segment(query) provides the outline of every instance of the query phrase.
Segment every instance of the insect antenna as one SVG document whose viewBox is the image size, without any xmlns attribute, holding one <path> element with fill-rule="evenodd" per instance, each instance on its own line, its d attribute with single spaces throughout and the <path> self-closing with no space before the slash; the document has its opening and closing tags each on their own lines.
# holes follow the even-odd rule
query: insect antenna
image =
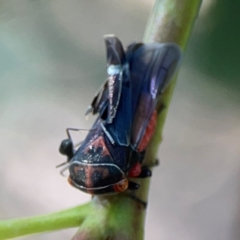
<svg viewBox="0 0 240 240">
<path fill-rule="evenodd" d="M 76 144 L 74 146 L 75 149 L 80 146 L 81 146 L 81 145 L 83 141 L 81 141 Z"/>
<path fill-rule="evenodd" d="M 72 139 L 71 136 L 70 132 L 73 131 L 84 132 L 88 132 L 93 131 L 97 128 L 88 129 L 84 129 L 74 128 L 66 128 L 66 132 L 69 139 Z"/>
<path fill-rule="evenodd" d="M 64 162 L 60 164 L 55 167 L 58 168 L 62 166 L 63 166 L 69 162 Z"/>
<path fill-rule="evenodd" d="M 64 173 L 68 168 L 69 170 L 69 166 L 70 167 L 72 163 L 66 162 L 63 163 L 59 165 L 55 167 L 58 167 L 56 168 L 63 166 L 65 166 L 61 169 L 60 173 L 63 177 L 67 177 L 67 175 L 64 175 Z"/>
</svg>

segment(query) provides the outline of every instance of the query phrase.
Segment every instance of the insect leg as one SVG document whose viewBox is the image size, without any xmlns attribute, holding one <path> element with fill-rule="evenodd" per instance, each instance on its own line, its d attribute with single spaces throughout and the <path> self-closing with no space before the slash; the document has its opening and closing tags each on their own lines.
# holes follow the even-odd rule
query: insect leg
<svg viewBox="0 0 240 240">
<path fill-rule="evenodd" d="M 126 193 L 129 197 L 142 205 L 144 209 L 147 207 L 147 202 L 144 201 L 140 199 L 132 193 L 128 192 L 129 193 Z M 130 190 L 136 190 L 141 186 L 138 184 L 133 182 L 129 182 L 129 185 L 132 185 L 129 187 L 134 188 L 135 185 L 135 189 L 133 189 L 127 188 Z"/>
<path fill-rule="evenodd" d="M 70 131 L 80 131 L 78 132 L 86 131 L 88 132 L 94 130 L 96 129 L 85 129 L 71 128 L 66 128 L 66 132 L 69 139 L 71 139 Z"/>
<path fill-rule="evenodd" d="M 129 182 L 128 189 L 131 190 L 135 190 L 139 189 L 140 185 L 134 182 L 130 181 Z"/>
<path fill-rule="evenodd" d="M 141 171 L 140 175 L 137 176 L 137 178 L 143 178 L 150 177 L 152 176 L 152 172 L 150 168 L 154 167 L 159 165 L 160 163 L 159 159 L 155 159 L 155 162 L 152 164 L 147 166 L 143 166 L 141 167 Z"/>
<path fill-rule="evenodd" d="M 145 210 L 147 207 L 147 202 L 144 201 L 140 199 L 134 195 L 133 194 L 129 194 L 129 197 L 141 204 Z"/>
<path fill-rule="evenodd" d="M 75 146 L 73 145 L 73 141 L 70 133 L 72 131 L 91 131 L 95 129 L 86 130 L 88 129 L 69 128 L 67 128 L 66 131 L 68 138 L 68 139 L 63 140 L 61 143 L 59 150 L 60 153 L 67 156 L 68 157 L 68 161 L 73 157 L 74 153 L 74 147 L 78 147 L 77 146 L 81 145 L 81 142 L 79 143 Z"/>
<path fill-rule="evenodd" d="M 152 172 L 149 167 L 145 166 L 142 166 L 141 169 L 141 173 L 135 178 L 142 178 L 151 177 L 152 176 Z"/>
</svg>

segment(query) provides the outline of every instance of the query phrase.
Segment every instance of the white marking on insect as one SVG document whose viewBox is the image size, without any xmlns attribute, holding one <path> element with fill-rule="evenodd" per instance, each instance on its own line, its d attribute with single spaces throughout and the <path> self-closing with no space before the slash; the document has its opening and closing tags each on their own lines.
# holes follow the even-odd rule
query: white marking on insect
<svg viewBox="0 0 240 240">
<path fill-rule="evenodd" d="M 156 81 L 156 76 L 154 76 L 151 80 L 150 88 L 150 92 L 153 99 L 155 99 L 157 94 Z"/>
<path fill-rule="evenodd" d="M 107 73 L 110 75 L 115 75 L 119 74 L 122 70 L 122 65 L 110 65 L 107 69 Z"/>
</svg>

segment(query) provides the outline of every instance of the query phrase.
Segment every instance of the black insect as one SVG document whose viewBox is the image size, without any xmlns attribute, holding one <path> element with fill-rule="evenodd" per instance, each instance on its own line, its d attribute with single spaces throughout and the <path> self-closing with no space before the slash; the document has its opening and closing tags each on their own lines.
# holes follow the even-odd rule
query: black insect
<svg viewBox="0 0 240 240">
<path fill-rule="evenodd" d="M 103 194 L 115 192 L 122 192 L 128 189 L 135 190 L 139 188 L 139 184 L 129 181 L 129 177 L 147 177 L 151 176 L 151 171 L 146 167 L 141 166 L 145 150 L 154 132 L 157 118 L 156 106 L 159 98 L 168 85 L 178 65 L 181 58 L 181 52 L 178 46 L 172 43 L 161 44 L 155 43 L 146 44 L 138 43 L 133 43 L 124 52 L 121 42 L 114 36 L 107 35 L 105 39 L 107 54 L 107 69 L 108 77 L 106 82 L 94 98 L 86 113 L 98 114 L 97 119 L 80 147 L 75 152 L 69 132 L 68 133 L 69 139 L 61 141 L 60 152 L 68 157 L 67 165 L 64 169 L 68 168 L 70 174 L 68 179 L 70 184 L 83 191 L 92 194 Z"/>
</svg>

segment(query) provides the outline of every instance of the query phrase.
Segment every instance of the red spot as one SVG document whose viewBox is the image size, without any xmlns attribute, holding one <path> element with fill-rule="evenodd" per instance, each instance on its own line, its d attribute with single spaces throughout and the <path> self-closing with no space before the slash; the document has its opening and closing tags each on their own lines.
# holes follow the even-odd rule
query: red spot
<svg viewBox="0 0 240 240">
<path fill-rule="evenodd" d="M 125 191 L 128 187 L 128 179 L 126 178 L 124 179 L 118 183 L 113 186 L 114 191 L 117 192 L 121 192 Z"/>
<path fill-rule="evenodd" d="M 140 175 L 141 171 L 141 164 L 140 163 L 136 163 L 130 170 L 128 176 L 131 177 L 136 177 Z"/>
<path fill-rule="evenodd" d="M 152 137 L 156 126 L 157 118 L 157 111 L 155 110 L 152 115 L 150 119 L 149 123 L 142 138 L 140 142 L 137 150 L 140 152 L 143 152 L 141 151 L 145 150 L 149 143 L 151 139 L 151 137 Z"/>
</svg>

